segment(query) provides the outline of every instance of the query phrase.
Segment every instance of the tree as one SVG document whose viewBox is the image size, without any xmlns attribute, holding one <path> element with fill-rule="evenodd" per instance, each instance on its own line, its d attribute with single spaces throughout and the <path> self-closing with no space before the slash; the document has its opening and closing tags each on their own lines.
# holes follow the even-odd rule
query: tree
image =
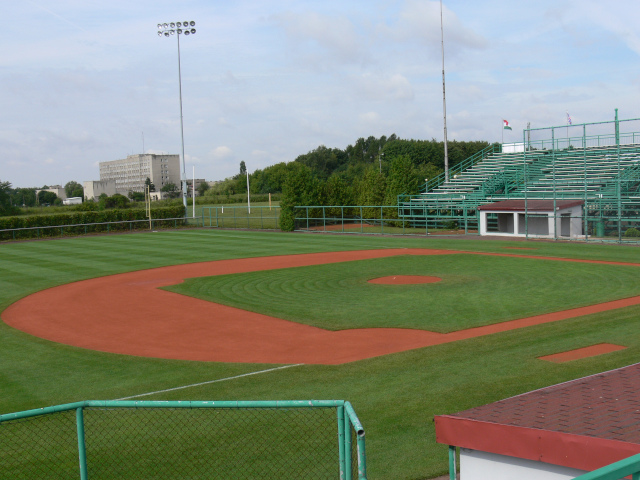
<svg viewBox="0 0 640 480">
<path fill-rule="evenodd" d="M 120 194 L 115 194 L 110 197 L 100 195 L 100 206 L 103 208 L 127 208 L 129 203 L 129 199 L 125 196 Z"/>
<path fill-rule="evenodd" d="M 321 203 L 321 184 L 315 176 L 310 168 L 300 163 L 291 162 L 291 169 L 287 175 L 283 188 L 282 196 L 280 204 L 281 206 L 280 218 L 281 230 L 286 231 L 293 231 L 295 228 L 295 218 L 300 213 L 296 211 L 295 206 L 318 205 Z"/>
<path fill-rule="evenodd" d="M 55 201 L 58 198 L 56 194 L 52 192 L 44 190 L 42 190 L 38 192 L 38 203 L 43 206 L 48 205 L 52 205 Z"/>
<path fill-rule="evenodd" d="M 244 161 L 241 161 L 240 164 L 240 170 L 239 174 L 243 176 L 246 176 L 247 168 L 246 170 L 246 165 Z"/>
<path fill-rule="evenodd" d="M 155 186 L 151 181 L 149 177 L 147 177 L 145 181 L 145 187 L 148 186 L 150 192 L 154 192 L 156 191 L 156 187 Z"/>
<path fill-rule="evenodd" d="M 145 194 L 141 192 L 139 192 L 129 191 L 128 196 L 132 201 L 145 201 Z"/>
<path fill-rule="evenodd" d="M 82 186 L 77 182 L 73 181 L 69 181 L 64 187 L 66 194 L 68 198 L 75 197 L 84 197 L 84 190 Z"/>
<path fill-rule="evenodd" d="M 397 196 L 401 194 L 415 194 L 419 193 L 419 186 L 424 183 L 424 179 L 420 180 L 420 173 L 415 167 L 410 157 L 405 155 L 401 155 L 392 159 L 389 169 L 385 197 L 385 205 L 397 205 Z"/>
<path fill-rule="evenodd" d="M 386 189 L 386 179 L 384 175 L 379 173 L 379 169 L 377 165 L 370 165 L 366 170 L 363 178 L 356 184 L 357 194 L 357 201 L 358 205 L 371 205 L 384 205 Z"/>
<path fill-rule="evenodd" d="M 176 198 L 179 196 L 180 192 L 177 186 L 173 183 L 169 183 L 165 185 L 161 188 L 161 192 L 166 193 L 169 199 L 170 198 Z"/>
<path fill-rule="evenodd" d="M 199 184 L 198 185 L 196 189 L 198 193 L 199 196 L 204 196 L 206 191 L 210 189 L 210 187 L 208 183 L 207 182 L 203 182 Z"/>
<path fill-rule="evenodd" d="M 34 188 L 19 188 L 14 190 L 11 196 L 11 201 L 14 206 L 21 206 L 32 207 L 36 205 L 36 196 Z"/>
<path fill-rule="evenodd" d="M 12 206 L 10 194 L 11 194 L 11 183 L 7 181 L 3 182 L 0 182 L 0 216 L 4 216 L 11 215 L 16 213 L 16 209 Z"/>
</svg>

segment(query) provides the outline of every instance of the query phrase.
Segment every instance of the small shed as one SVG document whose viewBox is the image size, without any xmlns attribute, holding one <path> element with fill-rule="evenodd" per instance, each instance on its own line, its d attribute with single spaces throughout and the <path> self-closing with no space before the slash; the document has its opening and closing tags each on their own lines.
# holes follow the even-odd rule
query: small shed
<svg viewBox="0 0 640 480">
<path fill-rule="evenodd" d="M 576 199 L 572 200 L 522 199 L 513 199 L 482 205 L 478 208 L 480 215 L 480 235 L 526 236 L 547 238 L 560 237 L 579 237 L 583 235 L 583 210 L 584 200 Z"/>
<path fill-rule="evenodd" d="M 554 480 L 569 479 L 640 453 L 640 363 L 545 388 L 454 414 L 435 416 L 436 441 L 460 448 L 460 480 L 506 480 L 519 479 Z"/>
</svg>

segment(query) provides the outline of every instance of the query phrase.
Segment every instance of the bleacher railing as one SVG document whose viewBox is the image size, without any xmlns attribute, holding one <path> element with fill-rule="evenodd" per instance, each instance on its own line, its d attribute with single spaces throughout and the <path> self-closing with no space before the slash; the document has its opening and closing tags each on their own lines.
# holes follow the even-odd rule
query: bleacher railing
<svg viewBox="0 0 640 480">
<path fill-rule="evenodd" d="M 246 479 L 272 479 L 293 478 L 357 480 L 366 480 L 366 462 L 364 430 L 350 403 L 342 400 L 307 400 L 295 401 L 87 401 L 0 415 L 0 479 L 43 479 L 118 480 L 126 478 L 163 479 L 205 478 Z"/>
</svg>

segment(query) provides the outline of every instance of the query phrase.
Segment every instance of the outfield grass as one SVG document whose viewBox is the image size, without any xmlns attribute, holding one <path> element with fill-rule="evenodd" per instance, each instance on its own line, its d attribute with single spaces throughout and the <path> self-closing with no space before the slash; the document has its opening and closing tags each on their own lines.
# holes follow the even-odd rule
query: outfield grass
<svg viewBox="0 0 640 480">
<path fill-rule="evenodd" d="M 640 267 L 584 264 L 535 259 L 483 256 L 462 255 L 416 256 L 412 255 L 287 269 L 189 279 L 183 283 L 165 288 L 171 291 L 268 315 L 331 330 L 358 328 L 393 327 L 422 329 L 444 333 L 593 304 L 636 295 L 640 292 Z M 395 275 L 425 275 L 442 278 L 439 283 L 414 285 L 375 285 L 367 282 L 372 279 Z"/>
<path fill-rule="evenodd" d="M 345 399 L 351 401 L 367 432 L 368 467 L 370 479 L 408 479 L 431 478 L 447 471 L 447 447 L 435 443 L 433 415 L 451 413 L 545 386 L 640 361 L 640 306 L 624 309 L 336 366 L 301 366 L 142 397 L 151 400 L 208 400 Z M 370 248 L 438 248 L 635 262 L 640 258 L 638 247 L 611 245 L 473 240 L 453 238 L 395 238 L 198 230 L 133 234 L 0 244 L 0 311 L 21 297 L 47 287 L 93 277 L 172 264 L 233 258 Z M 275 365 L 229 364 L 162 360 L 94 352 L 38 339 L 0 323 L 0 414 L 87 399 L 114 399 L 235 376 L 269 368 Z M 537 357 L 604 342 L 628 346 L 626 350 L 561 364 L 540 361 Z M 593 276 L 595 291 L 611 281 L 610 274 L 603 279 Z M 505 250 L 508 246 L 534 248 L 525 252 Z M 626 271 L 627 267 L 613 267 L 617 273 Z M 325 303 L 332 306 L 331 297 Z"/>
</svg>

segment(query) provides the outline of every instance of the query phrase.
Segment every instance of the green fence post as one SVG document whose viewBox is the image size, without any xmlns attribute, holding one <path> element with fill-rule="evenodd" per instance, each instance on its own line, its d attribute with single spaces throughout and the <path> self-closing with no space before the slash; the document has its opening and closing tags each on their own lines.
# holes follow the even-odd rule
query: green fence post
<svg viewBox="0 0 640 480">
<path fill-rule="evenodd" d="M 346 463 L 345 458 L 346 454 L 345 449 L 345 411 L 344 406 L 339 406 L 336 408 L 337 412 L 338 427 L 339 453 L 339 462 L 340 480 L 346 480 Z"/>
<path fill-rule="evenodd" d="M 322 207 L 323 225 L 323 231 L 327 232 L 326 231 L 326 207 L 324 206 Z"/>
<path fill-rule="evenodd" d="M 454 446 L 449 446 L 449 476 L 450 480 L 456 480 L 457 477 L 456 472 L 456 447 Z"/>
<path fill-rule="evenodd" d="M 351 423 L 348 415 L 345 415 L 344 428 L 345 456 L 345 460 L 344 464 L 345 468 L 345 480 L 352 480 L 352 464 L 353 460 L 352 455 Z"/>
<path fill-rule="evenodd" d="M 86 456 L 84 425 L 83 406 L 76 408 L 76 416 L 77 432 L 78 446 L 79 460 L 80 476 L 81 480 L 87 480 L 88 478 Z"/>
</svg>

